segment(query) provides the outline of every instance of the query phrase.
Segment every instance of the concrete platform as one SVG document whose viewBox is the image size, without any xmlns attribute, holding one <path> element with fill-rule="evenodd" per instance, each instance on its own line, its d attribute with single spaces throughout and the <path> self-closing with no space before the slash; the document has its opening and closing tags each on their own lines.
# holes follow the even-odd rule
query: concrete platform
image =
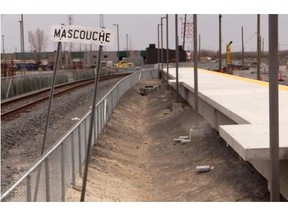
<svg viewBox="0 0 288 216">
<path fill-rule="evenodd" d="M 210 71 L 202 69 L 198 69 L 198 77 L 199 113 L 210 123 L 212 127 L 219 131 L 220 135 L 244 160 L 249 161 L 269 182 L 270 168 L 269 159 L 270 155 L 269 142 L 269 84 L 266 82 Z M 280 179 L 281 193 L 288 199 L 288 185 L 287 181 L 288 177 L 288 86 L 283 86 L 279 85 L 279 134 Z M 179 91 L 181 96 L 194 107 L 194 68 L 179 68 Z M 170 68 L 169 73 L 170 77 L 169 84 L 175 88 L 176 80 L 176 68 Z"/>
<path fill-rule="evenodd" d="M 199 97 L 204 101 L 222 113 L 238 125 L 219 125 L 219 132 L 225 141 L 234 148 L 244 160 L 257 159 L 269 159 L 269 94 L 268 83 L 260 81 L 230 75 L 221 73 L 213 72 L 207 70 L 199 69 L 199 83 L 198 85 Z M 279 90 L 279 117 L 280 139 L 279 148 L 280 146 L 280 159 L 288 159 L 288 86 L 281 86 Z M 193 68 L 181 68 L 179 71 L 179 81 L 185 88 L 194 92 L 194 73 Z M 175 68 L 170 68 L 169 74 L 176 78 Z M 169 82 L 174 86 L 175 79 Z"/>
</svg>

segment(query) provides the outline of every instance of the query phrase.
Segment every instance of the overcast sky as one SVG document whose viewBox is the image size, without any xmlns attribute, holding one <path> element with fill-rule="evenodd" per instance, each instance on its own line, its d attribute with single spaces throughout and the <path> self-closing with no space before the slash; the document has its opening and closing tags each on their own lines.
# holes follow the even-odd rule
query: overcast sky
<svg viewBox="0 0 288 216">
<path fill-rule="evenodd" d="M 67 11 L 63 10 L 63 13 L 46 13 L 51 10 L 51 3 L 49 9 L 43 13 L 42 7 L 38 10 L 33 10 L 27 9 L 14 12 L 14 8 L 12 6 L 12 14 L 9 10 L 1 11 L 1 33 L 4 37 L 4 47 L 6 53 L 20 51 L 20 27 L 19 22 L 21 12 L 24 16 L 25 46 L 25 51 L 32 51 L 28 42 L 28 31 L 34 31 L 38 28 L 45 31 L 47 38 L 50 34 L 51 25 L 68 24 L 68 15 L 71 14 L 73 19 L 73 25 L 89 27 L 99 27 L 100 23 L 100 14 L 86 14 L 80 6 L 79 13 L 75 13 L 75 7 L 77 12 L 77 5 L 72 9 Z M 116 10 L 120 13 L 110 13 L 110 8 L 103 10 L 104 18 L 104 24 L 107 29 L 111 29 L 115 31 L 116 38 L 116 28 L 113 24 L 119 24 L 120 46 L 120 50 L 126 50 L 126 34 L 128 34 L 129 48 L 136 50 L 145 50 L 151 44 L 157 44 L 157 26 L 160 22 L 161 16 L 167 15 L 163 12 L 169 13 L 169 48 L 175 48 L 175 14 L 171 13 L 171 9 L 155 14 L 150 14 L 145 10 L 140 14 L 131 14 L 131 10 L 127 10 L 127 14 L 123 14 L 123 10 Z M 222 50 L 225 50 L 225 44 L 233 40 L 232 51 L 241 51 L 241 25 L 244 29 L 244 45 L 246 51 L 256 51 L 256 30 L 257 22 L 256 10 L 254 14 L 246 14 L 240 10 L 238 14 L 229 14 L 227 9 L 223 11 L 218 9 L 219 13 L 223 12 L 222 23 Z M 201 49 L 218 50 L 218 13 L 205 13 L 205 11 L 210 12 L 212 8 L 208 7 L 205 10 L 201 9 L 198 18 L 198 34 L 201 34 Z M 279 17 L 279 49 L 288 49 L 288 14 L 281 14 Z M 261 35 L 264 41 L 264 49 L 268 51 L 268 15 L 261 14 Z M 185 10 L 184 13 L 178 15 L 179 42 L 181 46 L 183 42 L 181 32 L 184 19 Z M 52 51 L 56 49 L 55 42 L 48 41 L 47 51 Z M 117 43 L 112 47 L 107 47 L 107 50 L 117 50 Z M 192 48 L 192 43 L 186 43 L 186 49 Z M 77 51 L 80 49 L 78 44 L 74 44 L 74 50 Z M 137 1 L 140 2 L 137 8 L 141 8 L 144 1 Z M 166 21 L 162 20 L 165 22 L 163 32 L 166 33 Z M 81 45 L 82 52 L 85 49 L 85 45 Z M 166 45 L 166 34 L 164 40 L 164 48 Z M 189 6 L 184 4 L 182 8 Z M 114 6 L 111 11 L 115 11 Z M 39 11 L 39 15 L 34 13 Z M 98 49 L 95 45 L 93 49 Z M 51 11 L 57 12 L 57 9 Z M 152 2 L 148 0 L 147 3 Z M 88 12 L 90 11 L 87 6 Z"/>
</svg>

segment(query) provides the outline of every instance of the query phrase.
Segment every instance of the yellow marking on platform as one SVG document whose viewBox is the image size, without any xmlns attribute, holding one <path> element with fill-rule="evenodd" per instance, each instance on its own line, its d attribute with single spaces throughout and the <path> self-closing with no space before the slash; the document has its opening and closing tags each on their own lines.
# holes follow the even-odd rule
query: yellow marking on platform
<svg viewBox="0 0 288 216">
<path fill-rule="evenodd" d="M 204 70 L 206 69 L 201 69 L 201 72 L 203 72 L 217 75 L 222 76 L 233 79 L 238 80 L 244 81 L 245 82 L 252 83 L 263 86 L 267 86 L 268 88 L 269 84 L 269 83 L 265 81 L 256 80 L 249 78 L 242 77 L 234 75 L 227 74 L 214 71 Z M 278 85 L 279 90 L 286 91 L 288 91 L 288 86 L 284 85 Z"/>
</svg>

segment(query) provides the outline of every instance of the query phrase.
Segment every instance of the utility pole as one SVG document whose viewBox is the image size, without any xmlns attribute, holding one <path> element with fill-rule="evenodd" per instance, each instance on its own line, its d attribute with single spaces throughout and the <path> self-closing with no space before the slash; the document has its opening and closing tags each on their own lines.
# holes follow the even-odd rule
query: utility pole
<svg viewBox="0 0 288 216">
<path fill-rule="evenodd" d="M 260 80 L 260 73 L 261 55 L 260 51 L 261 53 L 261 45 L 260 30 L 260 14 L 257 14 L 257 80 Z"/>
<path fill-rule="evenodd" d="M 21 14 L 21 52 L 24 53 L 25 52 L 24 37 L 24 25 L 23 14 Z"/>
<path fill-rule="evenodd" d="M 242 45 L 242 69 L 244 69 L 244 37 L 243 30 L 243 26 L 241 27 L 241 31 Z"/>
<path fill-rule="evenodd" d="M 221 22 L 222 16 L 223 15 L 219 14 L 219 72 L 222 72 L 222 51 L 221 49 L 222 45 L 221 42 L 222 44 L 222 39 L 221 26 Z"/>
<path fill-rule="evenodd" d="M 20 49 L 23 56 L 21 57 L 23 57 L 22 62 L 26 63 L 25 62 L 25 50 L 24 46 L 25 48 L 24 43 L 24 25 L 23 14 L 21 14 L 21 20 L 19 21 L 20 25 Z M 25 73 L 26 67 L 24 67 L 24 71 L 23 71 L 25 75 Z"/>
</svg>

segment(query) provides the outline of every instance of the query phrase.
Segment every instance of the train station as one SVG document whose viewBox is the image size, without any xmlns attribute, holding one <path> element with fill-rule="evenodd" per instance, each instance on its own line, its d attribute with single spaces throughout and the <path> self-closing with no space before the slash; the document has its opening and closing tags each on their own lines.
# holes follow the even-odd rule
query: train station
<svg viewBox="0 0 288 216">
<path fill-rule="evenodd" d="M 98 28 L 76 25 L 50 25 L 50 40 L 55 44 L 54 51 L 25 52 L 21 37 L 21 52 L 5 52 L 2 44 L 1 66 L 1 202 L 269 202 L 286 202 L 288 198 L 288 100 L 288 64 L 286 49 L 279 50 L 281 27 L 277 26 L 281 15 L 261 15 L 267 18 L 267 41 L 269 45 L 265 50 L 259 31 L 251 37 L 257 41 L 256 52 L 244 51 L 244 45 L 248 46 L 250 39 L 244 43 L 242 26 L 242 41 L 226 40 L 227 44 L 222 44 L 221 27 L 223 19 L 232 15 L 215 15 L 219 29 L 219 51 L 210 51 L 201 49 L 199 17 L 204 19 L 205 15 L 188 15 L 168 14 L 157 17 L 154 40 L 145 44 L 145 49 L 133 49 L 126 33 L 126 48 L 119 49 L 119 25 L 114 23 L 113 28 L 117 27 L 117 32 L 104 25 L 103 15 L 99 15 L 100 24 Z M 85 44 L 85 50 L 67 49 L 69 44 Z M 252 15 L 255 19 L 260 26 L 260 15 Z M 242 50 L 232 51 L 242 42 Z M 22 31 L 24 22 L 22 14 L 20 25 Z"/>
</svg>

